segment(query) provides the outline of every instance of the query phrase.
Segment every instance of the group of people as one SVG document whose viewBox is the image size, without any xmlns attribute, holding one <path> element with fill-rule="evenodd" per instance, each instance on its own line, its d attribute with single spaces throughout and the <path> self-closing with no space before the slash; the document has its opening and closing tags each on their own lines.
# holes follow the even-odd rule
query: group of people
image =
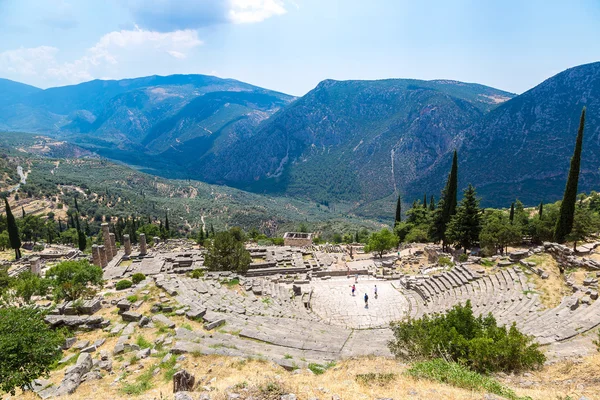
<svg viewBox="0 0 600 400">
<path fill-rule="evenodd" d="M 355 296 L 356 288 L 356 284 L 358 280 L 358 275 L 356 275 L 355 284 L 354 283 L 351 287 L 351 292 L 352 296 Z M 365 308 L 368 308 L 368 303 L 369 297 L 367 292 L 365 292 L 364 296 Z M 378 296 L 378 289 L 376 284 L 374 287 L 374 296 L 377 300 Z"/>
</svg>

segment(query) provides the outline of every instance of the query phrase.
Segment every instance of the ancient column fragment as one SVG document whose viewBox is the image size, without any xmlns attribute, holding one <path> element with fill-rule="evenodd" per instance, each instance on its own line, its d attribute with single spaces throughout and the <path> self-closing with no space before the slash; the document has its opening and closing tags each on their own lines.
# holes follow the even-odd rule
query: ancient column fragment
<svg viewBox="0 0 600 400">
<path fill-rule="evenodd" d="M 105 253 L 107 261 L 109 261 L 113 259 L 112 248 L 110 239 L 109 224 L 107 223 L 102 223 L 101 225 L 101 229 L 102 229 Z"/>
<path fill-rule="evenodd" d="M 124 234 L 123 237 L 125 255 L 128 256 L 131 254 L 131 242 L 130 237 L 128 234 Z"/>
<path fill-rule="evenodd" d="M 102 268 L 104 268 L 108 265 L 108 261 L 106 257 L 106 250 L 105 246 L 101 245 L 99 245 L 98 248 L 100 256 L 100 263 Z"/>
<path fill-rule="evenodd" d="M 147 247 L 145 234 L 143 233 L 142 232 L 139 236 L 139 243 L 140 255 L 146 255 L 147 251 Z"/>
<path fill-rule="evenodd" d="M 102 267 L 100 254 L 99 247 L 99 246 L 94 244 L 93 246 L 92 244 L 92 260 L 94 265 L 100 267 Z"/>
<path fill-rule="evenodd" d="M 111 251 L 113 255 L 113 257 L 116 256 L 117 253 L 116 242 L 115 234 L 113 233 L 109 233 L 110 240 L 111 246 Z"/>
</svg>

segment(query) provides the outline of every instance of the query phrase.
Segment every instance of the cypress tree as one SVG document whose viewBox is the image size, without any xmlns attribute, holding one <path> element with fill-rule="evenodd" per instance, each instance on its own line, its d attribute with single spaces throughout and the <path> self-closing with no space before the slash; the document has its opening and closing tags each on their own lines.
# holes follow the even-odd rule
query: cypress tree
<svg viewBox="0 0 600 400">
<path fill-rule="evenodd" d="M 77 197 L 74 197 L 74 202 L 75 208 L 78 213 L 80 212 L 77 201 Z"/>
<path fill-rule="evenodd" d="M 423 207 L 426 208 L 427 208 L 427 196 L 425 192 L 423 200 Z"/>
<path fill-rule="evenodd" d="M 359 235 L 358 231 L 356 231 L 355 236 L 355 243 L 359 243 Z"/>
<path fill-rule="evenodd" d="M 443 248 L 445 249 L 446 245 L 445 234 L 447 226 L 452 216 L 456 213 L 458 177 L 457 152 L 455 149 L 454 153 L 451 170 L 444 188 L 442 191 L 441 197 L 435 212 L 433 223 L 431 227 L 430 235 L 434 241 L 442 241 Z"/>
<path fill-rule="evenodd" d="M 62 222 L 60 218 L 58 219 L 59 227 L 59 233 L 62 233 L 63 229 Z"/>
<path fill-rule="evenodd" d="M 165 229 L 167 232 L 168 234 L 170 231 L 168 216 L 168 213 L 166 213 L 165 216 Z"/>
<path fill-rule="evenodd" d="M 430 211 L 434 211 L 435 209 L 435 202 L 434 195 L 431 195 L 429 205 L 429 209 Z"/>
<path fill-rule="evenodd" d="M 394 226 L 399 223 L 401 222 L 401 196 L 399 193 L 396 206 L 395 217 L 395 221 Z M 357 238 L 358 236 L 358 231 L 357 233 Z"/>
<path fill-rule="evenodd" d="M 510 210 L 509 219 L 510 223 L 513 224 L 514 218 L 515 207 L 515 203 L 514 202 L 510 204 L 512 205 L 511 206 Z"/>
<path fill-rule="evenodd" d="M 23 205 L 22 208 L 22 218 L 25 218 L 26 214 Z"/>
<path fill-rule="evenodd" d="M 540 202 L 539 209 L 538 214 L 539 212 L 539 218 L 541 219 L 543 215 L 543 202 L 544 201 Z"/>
<path fill-rule="evenodd" d="M 213 237 L 215 236 L 215 232 L 212 222 L 210 225 L 211 236 Z"/>
<path fill-rule="evenodd" d="M 571 160 L 569 173 L 561 206 L 558 220 L 555 229 L 554 236 L 554 240 L 559 243 L 564 243 L 567 235 L 571 232 L 573 225 L 577 195 L 578 181 L 580 169 L 582 147 L 586 108 L 584 107 L 581 114 L 579 127 L 573 156 Z"/>
<path fill-rule="evenodd" d="M 17 224 L 10 208 L 7 198 L 5 196 L 5 205 L 6 213 L 7 227 L 9 238 L 11 248 L 15 250 L 15 257 L 18 261 L 21 257 L 20 246 L 21 248 L 21 242 Z"/>
</svg>

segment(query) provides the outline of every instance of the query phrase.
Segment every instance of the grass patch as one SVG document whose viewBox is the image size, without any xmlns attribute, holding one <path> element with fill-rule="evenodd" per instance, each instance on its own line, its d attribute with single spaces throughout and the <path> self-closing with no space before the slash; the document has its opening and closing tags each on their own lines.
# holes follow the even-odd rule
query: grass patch
<svg viewBox="0 0 600 400">
<path fill-rule="evenodd" d="M 358 383 L 362 385 L 371 385 L 375 384 L 379 386 L 384 386 L 390 383 L 396 379 L 397 375 L 393 373 L 367 373 L 365 374 L 357 374 L 355 378 Z"/>
<path fill-rule="evenodd" d="M 481 259 L 480 264 L 481 265 L 487 267 L 492 267 L 496 264 L 491 260 L 487 259 Z"/>
<path fill-rule="evenodd" d="M 284 359 L 292 359 L 293 357 L 289 354 L 285 354 L 284 357 Z"/>
<path fill-rule="evenodd" d="M 136 295 L 131 295 L 127 297 L 127 300 L 132 303 L 134 303 L 138 301 L 138 296 Z"/>
<path fill-rule="evenodd" d="M 193 331 L 193 330 L 192 326 L 188 323 L 185 323 L 181 325 L 182 326 L 180 327 L 188 330 Z"/>
<path fill-rule="evenodd" d="M 161 364 L 161 368 L 165 369 L 164 370 L 164 381 L 168 382 L 172 381 L 173 375 L 177 372 L 175 368 L 175 364 L 177 363 L 176 357 L 172 355 L 166 362 Z"/>
<path fill-rule="evenodd" d="M 144 372 L 138 376 L 136 378 L 134 383 L 124 383 L 121 389 L 121 393 L 128 395 L 139 395 L 152 388 L 152 383 L 153 371 L 157 365 L 153 365 L 155 366 L 150 367 Z"/>
<path fill-rule="evenodd" d="M 406 374 L 415 378 L 430 380 L 447 384 L 460 388 L 482 392 L 485 391 L 514 400 L 532 400 L 528 397 L 520 397 L 516 395 L 514 391 L 502 385 L 496 380 L 490 377 L 472 371 L 467 368 L 456 363 L 449 363 L 441 359 L 432 359 L 434 360 L 416 363 L 407 370 Z"/>
<path fill-rule="evenodd" d="M 221 284 L 226 286 L 231 289 L 239 285 L 239 281 L 240 282 L 238 278 L 235 278 L 231 279 L 225 279 L 220 281 Z"/>
<path fill-rule="evenodd" d="M 238 348 L 234 345 L 230 345 L 219 343 L 215 344 L 209 345 L 209 347 L 214 349 L 223 348 L 237 349 Z"/>
<path fill-rule="evenodd" d="M 142 349 L 148 348 L 152 347 L 152 343 L 151 343 L 146 339 L 143 336 L 139 335 L 136 339 L 136 344 Z"/>
<path fill-rule="evenodd" d="M 336 363 L 332 361 L 324 365 L 322 364 L 313 363 L 309 363 L 308 368 L 310 370 L 316 375 L 321 375 L 325 373 L 325 371 L 335 366 L 337 364 Z"/>
<path fill-rule="evenodd" d="M 266 305 L 272 304 L 271 303 L 271 298 L 269 297 L 265 297 L 260 300 Z"/>
</svg>

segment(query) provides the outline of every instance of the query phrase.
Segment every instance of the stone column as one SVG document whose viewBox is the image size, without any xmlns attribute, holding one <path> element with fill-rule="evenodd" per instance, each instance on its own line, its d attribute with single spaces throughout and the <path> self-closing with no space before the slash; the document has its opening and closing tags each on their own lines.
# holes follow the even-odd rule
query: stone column
<svg viewBox="0 0 600 400">
<path fill-rule="evenodd" d="M 113 233 L 109 233 L 110 240 L 111 246 L 111 251 L 113 255 L 113 257 L 116 256 L 117 252 L 115 234 Z"/>
<path fill-rule="evenodd" d="M 102 223 L 101 226 L 102 229 L 105 253 L 107 261 L 109 261 L 113 258 L 111 242 L 110 240 L 109 225 L 108 223 Z"/>
<path fill-rule="evenodd" d="M 100 256 L 100 263 L 102 268 L 104 268 L 106 267 L 108 263 L 105 246 L 101 245 L 97 247 L 98 248 Z"/>
<path fill-rule="evenodd" d="M 35 275 L 41 276 L 41 260 L 39 257 L 35 257 L 31 259 L 30 260 L 30 270 L 32 274 L 37 274 Z"/>
<path fill-rule="evenodd" d="M 147 251 L 147 247 L 145 234 L 144 233 L 140 233 L 139 236 L 139 245 L 140 255 L 146 255 Z"/>
<path fill-rule="evenodd" d="M 100 254 L 99 247 L 99 246 L 94 244 L 93 246 L 92 244 L 92 257 L 93 263 L 95 266 L 102 267 Z"/>
<path fill-rule="evenodd" d="M 123 242 L 125 251 L 125 255 L 128 256 L 131 254 L 131 242 L 130 237 L 128 234 L 124 234 L 126 235 L 123 235 Z"/>
</svg>

